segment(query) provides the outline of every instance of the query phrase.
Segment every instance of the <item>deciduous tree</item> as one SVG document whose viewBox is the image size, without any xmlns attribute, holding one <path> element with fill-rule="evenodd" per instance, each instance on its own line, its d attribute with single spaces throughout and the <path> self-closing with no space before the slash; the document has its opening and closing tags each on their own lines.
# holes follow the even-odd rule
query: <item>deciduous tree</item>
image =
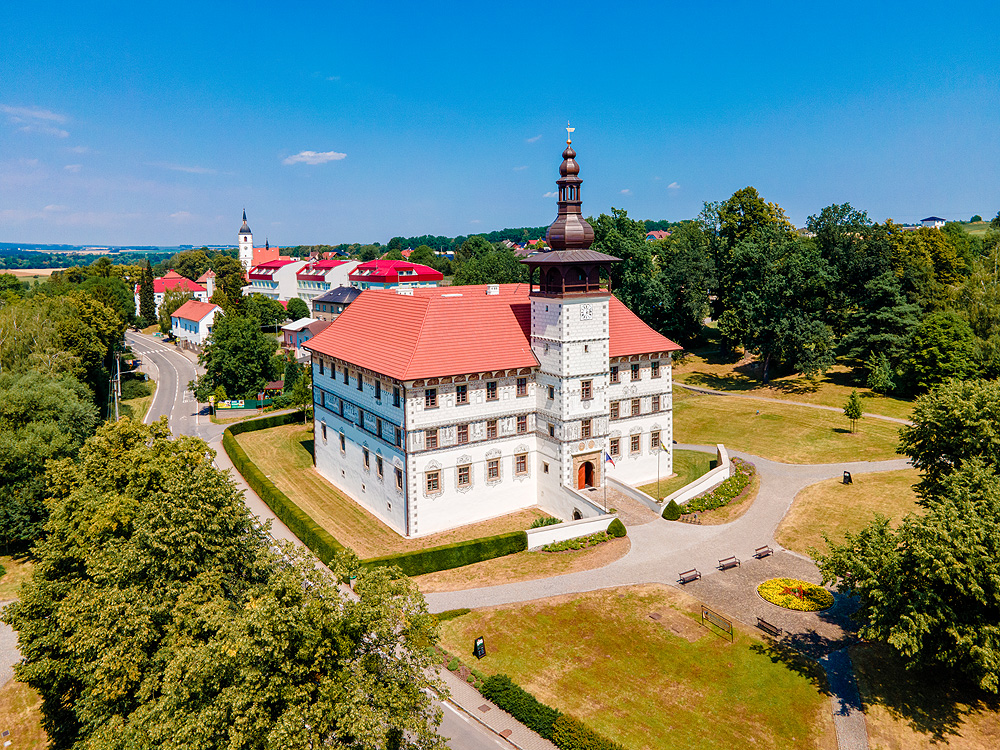
<svg viewBox="0 0 1000 750">
<path fill-rule="evenodd" d="M 308 304 L 302 299 L 296 297 L 289 300 L 287 304 L 287 317 L 293 320 L 311 317 Z"/>
<path fill-rule="evenodd" d="M 253 398 L 262 390 L 266 383 L 276 378 L 272 358 L 277 348 L 275 336 L 261 331 L 256 320 L 232 314 L 226 314 L 216 317 L 212 332 L 200 355 L 199 360 L 207 372 L 196 381 L 194 389 L 200 400 L 205 400 L 220 384 L 231 398 Z"/>
</svg>

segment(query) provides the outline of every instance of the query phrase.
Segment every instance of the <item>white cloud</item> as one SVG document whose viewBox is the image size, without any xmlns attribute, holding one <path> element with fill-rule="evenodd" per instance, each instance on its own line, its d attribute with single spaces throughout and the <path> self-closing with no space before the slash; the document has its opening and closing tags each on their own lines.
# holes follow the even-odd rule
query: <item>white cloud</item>
<svg viewBox="0 0 1000 750">
<path fill-rule="evenodd" d="M 64 166 L 64 170 L 73 173 L 77 173 L 81 170 L 82 166 L 81 164 L 69 164 Z"/>
<path fill-rule="evenodd" d="M 65 205 L 51 204 L 47 205 L 43 208 L 43 211 L 48 212 L 62 212 L 68 209 Z"/>
<path fill-rule="evenodd" d="M 290 165 L 298 163 L 303 163 L 311 165 L 317 165 L 332 161 L 342 160 L 346 158 L 346 153 L 341 153 L 333 151 L 323 152 L 318 152 L 307 150 L 286 158 L 281 162 L 286 165 Z"/>
<path fill-rule="evenodd" d="M 89 147 L 81 145 L 72 147 L 68 147 L 67 150 L 72 153 L 82 154 L 87 153 L 90 151 Z"/>
<path fill-rule="evenodd" d="M 481 222 L 482 221 L 478 219 L 474 219 L 469 221 L 470 224 L 480 224 Z"/>
<path fill-rule="evenodd" d="M 513 171 L 517 172 L 526 170 L 528 168 L 527 164 L 522 166 L 518 166 L 513 168 Z"/>
<path fill-rule="evenodd" d="M 541 139 L 542 135 L 540 134 L 533 137 L 528 138 L 527 137 L 526 142 L 530 143 L 534 143 Z"/>
<path fill-rule="evenodd" d="M 182 222 L 191 220 L 193 218 L 193 214 L 187 211 L 179 211 L 174 213 L 170 214 L 170 218 L 176 221 Z"/>
<path fill-rule="evenodd" d="M 557 197 L 558 194 L 557 191 L 551 191 L 543 194 L 542 198 L 550 198 Z"/>
<path fill-rule="evenodd" d="M 675 181 L 670 183 L 667 187 L 669 189 L 678 189 L 681 187 L 678 182 Z"/>
<path fill-rule="evenodd" d="M 619 194 L 626 195 L 631 195 L 632 191 L 631 190 L 626 188 L 627 189 L 622 189 Z"/>
<path fill-rule="evenodd" d="M 56 126 L 52 123 L 63 124 L 69 120 L 66 116 L 49 110 L 35 107 L 23 107 L 0 105 L 0 111 L 6 114 L 9 122 L 20 125 L 21 132 L 38 132 L 62 138 L 68 137 L 69 132 Z"/>
<path fill-rule="evenodd" d="M 196 165 L 183 165 L 171 163 L 157 162 L 152 162 L 148 165 L 170 170 L 193 174 L 215 174 L 217 170 Z"/>
</svg>

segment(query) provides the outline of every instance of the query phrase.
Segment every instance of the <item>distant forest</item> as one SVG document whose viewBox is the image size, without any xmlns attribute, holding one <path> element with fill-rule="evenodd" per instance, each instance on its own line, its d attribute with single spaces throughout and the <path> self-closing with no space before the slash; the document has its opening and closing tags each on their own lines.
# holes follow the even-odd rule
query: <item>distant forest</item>
<svg viewBox="0 0 1000 750">
<path fill-rule="evenodd" d="M 0 247 L 0 269 L 39 268 L 63 268 L 80 265 L 88 265 L 101 255 L 96 253 L 53 253 Z M 147 257 L 153 265 L 169 258 L 175 253 L 171 251 L 156 252 L 134 251 L 106 253 L 106 255 L 114 265 L 126 265 L 142 263 Z"/>
</svg>

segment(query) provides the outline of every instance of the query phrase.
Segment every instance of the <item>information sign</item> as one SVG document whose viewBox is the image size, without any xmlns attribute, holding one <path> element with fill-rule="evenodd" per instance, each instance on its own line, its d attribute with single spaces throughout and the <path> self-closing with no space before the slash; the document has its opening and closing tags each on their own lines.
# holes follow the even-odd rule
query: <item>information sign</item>
<svg viewBox="0 0 1000 750">
<path fill-rule="evenodd" d="M 486 654 L 485 643 L 484 637 L 479 637 L 475 639 L 474 650 L 474 654 L 477 659 L 482 659 Z"/>
</svg>

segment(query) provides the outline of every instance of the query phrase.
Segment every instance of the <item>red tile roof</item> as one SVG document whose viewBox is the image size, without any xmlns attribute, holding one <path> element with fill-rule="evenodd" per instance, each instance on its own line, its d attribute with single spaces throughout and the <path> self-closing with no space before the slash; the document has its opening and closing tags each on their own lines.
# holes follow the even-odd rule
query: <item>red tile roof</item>
<svg viewBox="0 0 1000 750">
<path fill-rule="evenodd" d="M 192 321 L 201 321 L 212 312 L 213 309 L 222 310 L 217 305 L 196 300 L 189 300 L 174 312 L 171 317 L 177 317 Z"/>
<path fill-rule="evenodd" d="M 154 279 L 154 293 L 159 294 L 163 294 L 169 290 L 179 289 L 191 292 L 206 292 L 207 290 L 202 286 L 182 276 L 174 270 L 170 270 L 165 276 Z M 136 285 L 136 293 L 140 293 L 141 285 Z"/>
<path fill-rule="evenodd" d="M 401 281 L 439 281 L 443 279 L 443 274 L 427 266 L 406 261 L 376 259 L 359 265 L 349 276 L 350 281 L 360 281 L 372 283 L 397 283 Z"/>
<path fill-rule="evenodd" d="M 499 285 L 499 295 L 486 295 L 486 285 L 413 289 L 413 296 L 380 290 L 365 290 L 329 327 L 304 344 L 304 348 L 401 380 L 410 380 L 487 371 L 537 367 L 538 363 L 530 347 L 530 287 L 526 284 Z M 611 356 L 679 350 L 679 346 L 652 330 L 612 296 L 610 306 Z"/>
<path fill-rule="evenodd" d="M 209 269 L 198 278 L 197 282 L 200 283 L 204 282 L 211 278 L 215 278 L 216 274 L 213 270 Z"/>
<path fill-rule="evenodd" d="M 296 275 L 297 279 L 308 278 L 315 278 L 324 279 L 327 272 L 351 261 L 341 260 L 318 260 L 312 261 L 298 271 Z"/>
</svg>

